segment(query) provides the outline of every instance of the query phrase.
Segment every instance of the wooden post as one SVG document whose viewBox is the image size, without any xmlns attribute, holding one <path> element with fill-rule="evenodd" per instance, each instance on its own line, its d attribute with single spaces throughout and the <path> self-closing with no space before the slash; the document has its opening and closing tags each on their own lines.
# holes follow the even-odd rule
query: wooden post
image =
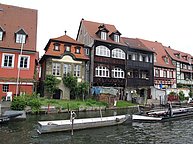
<svg viewBox="0 0 193 144">
<path fill-rule="evenodd" d="M 47 113 L 51 112 L 50 111 L 50 104 L 48 104 L 48 109 Z"/>
<path fill-rule="evenodd" d="M 0 117 L 1 115 L 1 103 L 0 105 Z"/>
</svg>

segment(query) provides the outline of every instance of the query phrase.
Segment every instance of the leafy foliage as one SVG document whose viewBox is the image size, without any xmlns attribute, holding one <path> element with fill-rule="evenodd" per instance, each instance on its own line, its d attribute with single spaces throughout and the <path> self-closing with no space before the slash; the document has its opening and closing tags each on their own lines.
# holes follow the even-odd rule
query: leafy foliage
<svg viewBox="0 0 193 144">
<path fill-rule="evenodd" d="M 192 89 L 190 89 L 189 96 L 190 97 L 192 98 L 193 97 L 193 93 Z"/>
<path fill-rule="evenodd" d="M 24 110 L 27 104 L 25 97 L 26 96 L 17 96 L 19 97 L 14 97 L 14 98 L 11 104 L 11 109 L 16 110 Z"/>
<path fill-rule="evenodd" d="M 179 95 L 179 97 L 180 101 L 186 100 L 185 99 L 185 95 L 182 90 L 181 92 L 180 90 Z"/>
<path fill-rule="evenodd" d="M 57 86 L 60 82 L 60 80 L 59 80 L 55 77 L 52 75 L 47 75 L 45 81 L 44 80 L 46 90 L 50 93 L 50 96 L 53 95 L 58 88 Z"/>
</svg>

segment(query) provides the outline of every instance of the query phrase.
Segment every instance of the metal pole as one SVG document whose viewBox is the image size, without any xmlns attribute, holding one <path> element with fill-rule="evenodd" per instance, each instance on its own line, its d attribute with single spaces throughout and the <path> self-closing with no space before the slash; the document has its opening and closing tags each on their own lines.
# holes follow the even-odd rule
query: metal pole
<svg viewBox="0 0 193 144">
<path fill-rule="evenodd" d="M 19 84 L 20 70 L 20 65 L 19 63 L 18 65 L 18 73 L 17 77 L 16 90 L 16 98 L 18 95 L 18 88 Z M 20 53 L 20 56 L 22 56 L 23 47 L 24 43 L 22 42 Z M 18 64 L 19 62 L 19 61 L 18 59 Z"/>
<path fill-rule="evenodd" d="M 193 71 L 192 66 L 192 59 L 190 57 L 189 61 L 190 67 L 190 94 L 192 97 L 192 69 Z"/>
</svg>

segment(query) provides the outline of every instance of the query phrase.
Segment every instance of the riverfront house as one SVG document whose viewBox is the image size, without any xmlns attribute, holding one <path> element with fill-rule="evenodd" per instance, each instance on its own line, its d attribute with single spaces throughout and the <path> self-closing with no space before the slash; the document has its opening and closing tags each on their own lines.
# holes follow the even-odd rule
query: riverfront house
<svg viewBox="0 0 193 144">
<path fill-rule="evenodd" d="M 49 40 L 44 50 L 45 50 L 45 54 L 43 56 L 40 61 L 41 69 L 41 76 L 40 80 L 41 86 L 41 95 L 47 95 L 46 92 L 43 82 L 45 79 L 47 74 L 48 75 L 53 75 L 57 78 L 61 80 L 61 82 L 57 91 L 52 97 L 52 98 L 59 99 L 70 99 L 70 92 L 68 88 L 63 85 L 62 78 L 64 77 L 68 74 L 72 74 L 74 76 L 78 78 L 78 82 L 80 82 L 85 81 L 88 77 L 88 70 L 87 62 L 89 58 L 85 53 L 84 49 L 84 45 L 82 43 L 78 42 L 72 38 L 65 34 L 65 35 L 61 36 L 57 38 L 53 38 Z"/>
<path fill-rule="evenodd" d="M 17 95 L 22 93 L 31 94 L 36 91 L 37 84 L 38 80 L 38 53 L 36 50 L 36 46 L 37 24 L 37 10 L 30 9 L 13 6 L 8 5 L 0 4 L 0 65 L 0 100 L 4 96 L 6 96 L 8 91 L 12 96 Z"/>
<path fill-rule="evenodd" d="M 134 47 L 129 44 L 133 43 L 131 44 L 135 43 L 129 39 L 121 37 L 121 33 L 116 28 L 114 25 L 88 21 L 82 19 L 79 28 L 77 36 L 77 41 L 84 43 L 88 47 L 90 47 L 90 81 L 92 88 L 92 94 L 99 94 L 105 90 L 110 89 L 112 92 L 114 89 L 114 93 L 119 99 L 124 100 L 131 100 L 134 96 L 138 97 L 142 97 L 143 101 L 146 96 L 147 96 L 147 92 L 149 88 L 153 85 L 153 52 L 144 46 L 139 47 L 135 46 Z"/>
</svg>

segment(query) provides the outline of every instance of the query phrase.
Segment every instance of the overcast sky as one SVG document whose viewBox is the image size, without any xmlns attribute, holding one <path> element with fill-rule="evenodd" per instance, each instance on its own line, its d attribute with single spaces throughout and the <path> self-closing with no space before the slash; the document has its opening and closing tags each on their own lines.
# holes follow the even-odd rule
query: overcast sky
<svg viewBox="0 0 193 144">
<path fill-rule="evenodd" d="M 0 0 L 0 3 L 23 7 L 30 8 L 38 10 L 38 21 L 37 44 L 37 51 L 39 51 L 41 57 L 44 53 L 44 48 L 50 38 L 55 38 L 64 35 L 64 31 L 67 30 L 67 35 L 68 35 L 75 39 L 77 34 L 80 22 L 83 17 L 86 20 L 115 25 L 117 29 L 121 32 L 124 37 L 136 38 L 140 38 L 148 40 L 161 42 L 164 46 L 170 46 L 173 48 L 193 55 L 193 15 L 192 0 Z"/>
</svg>

